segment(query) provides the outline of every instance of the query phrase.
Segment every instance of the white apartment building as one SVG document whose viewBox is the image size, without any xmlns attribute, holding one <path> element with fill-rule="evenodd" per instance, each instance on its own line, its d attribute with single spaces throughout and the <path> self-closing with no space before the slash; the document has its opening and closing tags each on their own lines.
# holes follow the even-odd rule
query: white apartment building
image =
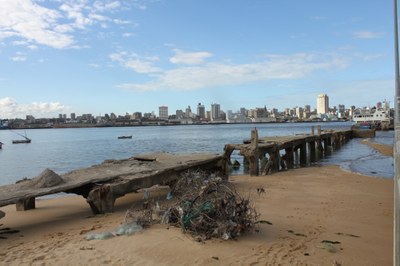
<svg viewBox="0 0 400 266">
<path fill-rule="evenodd" d="M 166 106 L 160 106 L 159 109 L 159 118 L 162 119 L 168 120 L 168 107 Z"/>
<path fill-rule="evenodd" d="M 329 111 L 329 99 L 327 95 L 328 94 L 319 94 L 317 97 L 317 113 L 320 114 L 327 114 Z"/>
</svg>

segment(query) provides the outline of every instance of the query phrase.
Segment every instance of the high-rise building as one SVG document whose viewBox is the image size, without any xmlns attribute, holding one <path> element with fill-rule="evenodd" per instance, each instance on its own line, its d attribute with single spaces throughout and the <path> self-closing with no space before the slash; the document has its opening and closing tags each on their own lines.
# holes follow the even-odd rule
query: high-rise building
<svg viewBox="0 0 400 266">
<path fill-rule="evenodd" d="M 190 106 L 188 106 L 185 111 L 185 117 L 188 118 L 192 117 L 192 111 Z"/>
<path fill-rule="evenodd" d="M 71 113 L 70 118 L 71 116 L 71 120 L 75 120 L 76 118 L 76 114 L 75 113 Z"/>
<path fill-rule="evenodd" d="M 166 119 L 167 121 L 168 117 L 168 107 L 166 106 L 160 106 L 159 109 L 159 118 L 162 119 Z"/>
<path fill-rule="evenodd" d="M 211 121 L 215 121 L 220 120 L 220 104 L 213 103 L 212 105 L 211 103 Z"/>
<path fill-rule="evenodd" d="M 304 118 L 303 117 L 303 108 L 301 107 L 296 107 L 295 111 L 296 109 L 296 116 L 300 119 Z"/>
<path fill-rule="evenodd" d="M 328 94 L 319 94 L 317 97 L 317 113 L 320 114 L 327 114 L 329 111 L 329 99 L 327 95 Z"/>
<path fill-rule="evenodd" d="M 203 105 L 200 103 L 198 103 L 197 110 L 197 115 L 198 115 L 200 119 L 204 119 L 205 117 L 205 109 L 204 105 Z"/>
</svg>

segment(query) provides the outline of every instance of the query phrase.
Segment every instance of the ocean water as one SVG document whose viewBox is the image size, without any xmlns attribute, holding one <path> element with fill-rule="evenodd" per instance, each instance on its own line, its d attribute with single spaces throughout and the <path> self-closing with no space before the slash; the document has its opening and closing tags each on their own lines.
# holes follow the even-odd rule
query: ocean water
<svg viewBox="0 0 400 266">
<path fill-rule="evenodd" d="M 274 136 L 291 135 L 311 132 L 311 127 L 321 125 L 322 129 L 350 129 L 351 123 L 346 122 L 334 122 L 330 123 L 290 123 L 268 124 L 232 124 L 210 125 L 160 126 L 108 128 L 37 129 L 13 131 L 9 130 L 0 130 L 0 141 L 6 143 L 0 151 L 0 185 L 15 183 L 16 181 L 25 177 L 31 178 L 40 174 L 44 169 L 49 168 L 59 174 L 100 163 L 108 159 L 124 159 L 143 153 L 149 153 L 162 151 L 174 153 L 187 153 L 206 152 L 223 154 L 224 145 L 230 143 L 242 143 L 244 139 L 249 139 L 252 128 L 257 127 L 259 136 Z M 358 139 L 353 139 L 341 148 L 322 160 L 320 164 L 338 164 L 349 170 L 369 175 L 393 178 L 393 158 L 381 155 L 367 146 L 360 143 Z M 374 142 L 393 145 L 393 132 L 378 132 Z M 29 144 L 12 144 L 12 140 L 22 138 L 17 134 L 26 134 L 33 142 Z M 117 139 L 122 135 L 133 135 L 132 139 Z M 242 160 L 242 157 L 234 152 L 232 159 Z"/>
</svg>

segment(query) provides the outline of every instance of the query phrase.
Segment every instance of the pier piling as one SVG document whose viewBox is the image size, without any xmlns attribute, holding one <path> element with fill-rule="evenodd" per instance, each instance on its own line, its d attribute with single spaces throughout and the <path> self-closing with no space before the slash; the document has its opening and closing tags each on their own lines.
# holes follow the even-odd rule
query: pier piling
<svg viewBox="0 0 400 266">
<path fill-rule="evenodd" d="M 290 136 L 283 136 L 259 138 L 256 128 L 251 130 L 251 140 L 245 140 L 243 144 L 226 144 L 224 149 L 225 153 L 224 157 L 230 160 L 230 156 L 233 150 L 239 150 L 241 155 L 244 157 L 244 162 L 248 162 L 249 170 L 249 174 L 253 176 L 261 174 L 266 174 L 288 169 L 292 169 L 296 167 L 303 167 L 316 162 L 332 152 L 332 151 L 341 147 L 343 143 L 347 141 L 355 135 L 352 130 L 333 130 L 325 131 L 321 130 L 321 126 L 317 126 L 317 135 L 315 135 L 314 126 L 311 129 L 311 134 L 306 134 Z M 283 157 L 279 152 L 285 150 Z M 268 159 L 265 158 L 268 153 Z"/>
</svg>

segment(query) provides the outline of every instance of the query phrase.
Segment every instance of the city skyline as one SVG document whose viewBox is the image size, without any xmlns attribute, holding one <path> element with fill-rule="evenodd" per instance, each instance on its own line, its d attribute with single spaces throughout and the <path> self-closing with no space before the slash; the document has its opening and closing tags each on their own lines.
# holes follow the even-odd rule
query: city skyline
<svg viewBox="0 0 400 266">
<path fill-rule="evenodd" d="M 138 110 L 145 112 L 157 112 L 159 106 L 168 106 L 172 110 L 178 110 L 189 104 L 194 109 L 199 101 L 206 106 L 218 102 L 224 110 L 237 110 L 244 106 L 251 108 L 264 107 L 281 109 L 309 105 L 315 107 L 315 96 L 321 93 L 329 94 L 331 106 L 345 105 L 372 106 L 378 101 L 389 100 L 392 104 L 394 96 L 394 73 L 392 5 L 376 0 L 369 0 L 362 5 L 352 1 L 323 2 L 314 0 L 304 2 L 274 1 L 181 1 L 99 1 L 69 0 L 65 1 L 43 0 L 5 0 L 0 2 L 0 119 L 22 117 L 28 114 L 38 117 L 51 117 L 61 113 L 82 113 L 105 114 L 111 111 L 121 114 Z"/>
<path fill-rule="evenodd" d="M 354 106 L 356 105 L 347 106 L 340 104 L 332 106 L 329 105 L 329 96 L 326 94 L 320 94 L 316 96 L 316 104 L 315 108 L 311 108 L 311 105 L 307 104 L 303 106 L 298 106 L 286 107 L 282 109 L 262 107 L 263 106 L 253 107 L 240 107 L 240 109 L 234 110 L 221 108 L 220 103 L 211 103 L 207 110 L 206 105 L 199 103 L 195 106 L 187 105 L 186 108 L 182 108 L 171 111 L 168 105 L 159 106 L 157 111 L 149 111 L 137 110 L 120 114 L 111 111 L 103 114 L 94 114 L 86 112 L 79 114 L 75 112 L 69 113 L 69 117 L 66 113 L 59 113 L 52 117 L 36 117 L 31 114 L 26 114 L 22 117 L 5 118 L 0 117 L 0 121 L 3 120 L 25 119 L 29 120 L 34 119 L 67 119 L 76 120 L 77 117 L 88 116 L 95 118 L 98 117 L 110 116 L 115 118 L 130 116 L 131 118 L 138 116 L 143 117 L 150 116 L 159 119 L 167 120 L 172 116 L 176 116 L 182 118 L 187 117 L 203 119 L 206 118 L 211 121 L 220 120 L 220 114 L 224 114 L 227 118 L 230 114 L 239 114 L 245 112 L 259 112 L 256 110 L 265 110 L 265 114 L 270 115 L 281 114 L 301 118 L 305 113 L 318 116 L 332 114 L 330 115 L 335 115 L 347 113 L 351 110 L 357 110 L 355 109 L 365 110 L 387 106 L 386 108 L 390 108 L 390 101 L 378 101 L 374 104 L 369 106 Z"/>
</svg>

